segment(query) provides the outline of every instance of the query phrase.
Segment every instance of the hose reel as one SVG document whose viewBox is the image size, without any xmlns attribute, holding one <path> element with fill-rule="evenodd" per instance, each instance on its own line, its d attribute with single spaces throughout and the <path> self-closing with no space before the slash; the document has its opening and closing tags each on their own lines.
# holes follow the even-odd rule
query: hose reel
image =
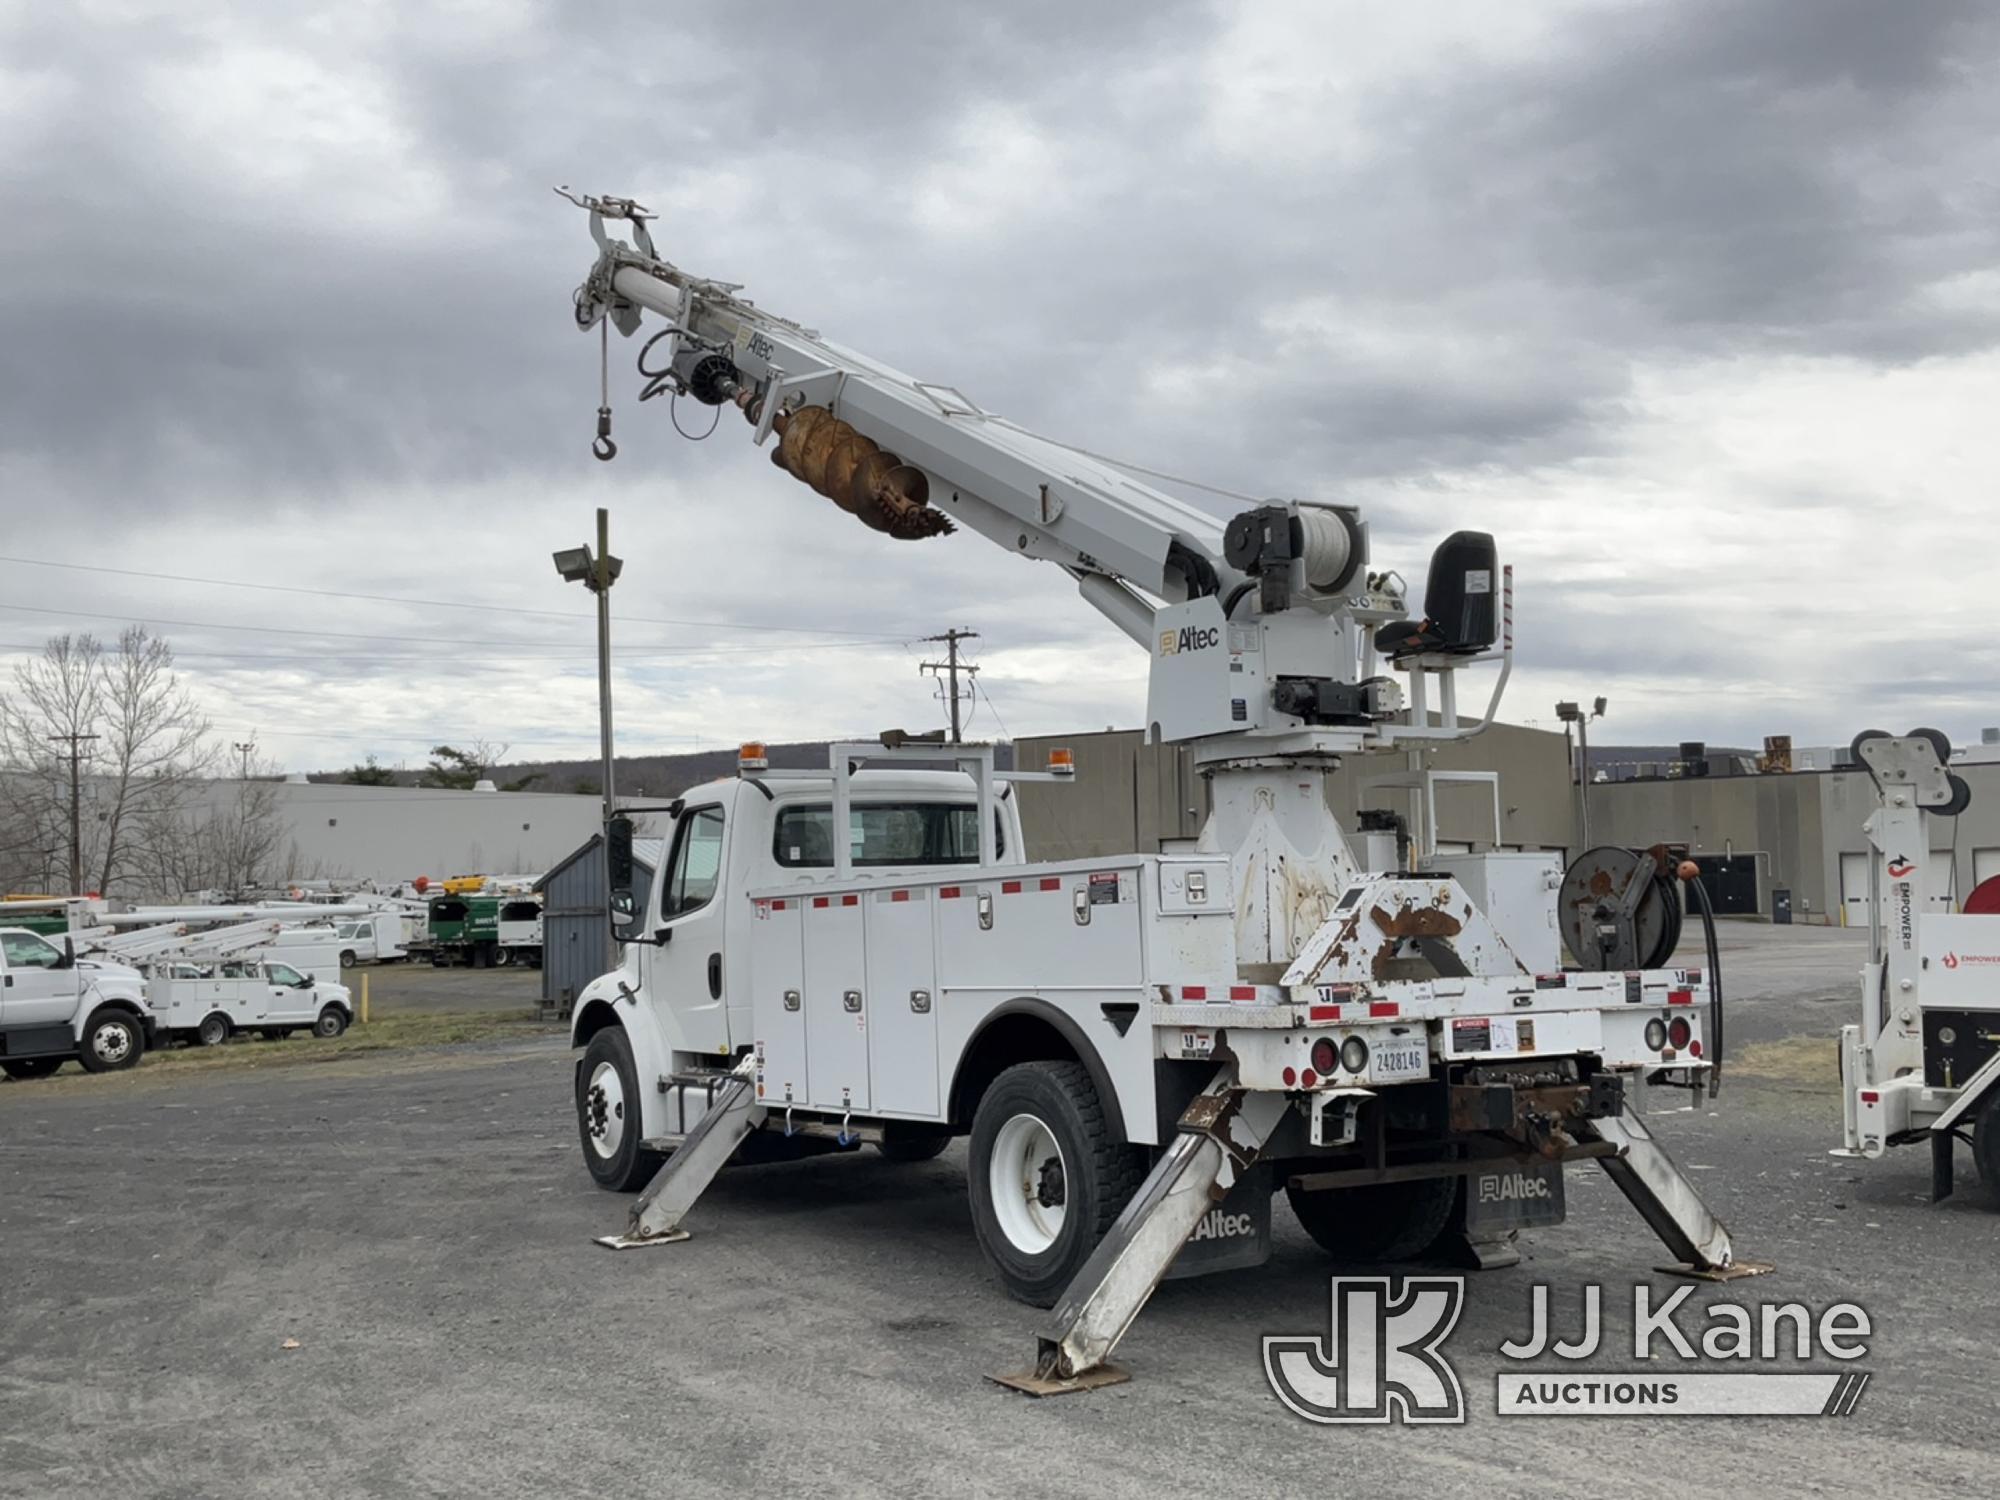
<svg viewBox="0 0 2000 1500">
<path fill-rule="evenodd" d="M 1660 844 L 1644 851 L 1605 845 L 1586 850 L 1565 872 L 1557 904 L 1564 944 L 1580 968 L 1603 971 L 1665 968 L 1678 946 L 1682 931 L 1682 904 L 1675 873 L 1684 850 Z"/>
</svg>

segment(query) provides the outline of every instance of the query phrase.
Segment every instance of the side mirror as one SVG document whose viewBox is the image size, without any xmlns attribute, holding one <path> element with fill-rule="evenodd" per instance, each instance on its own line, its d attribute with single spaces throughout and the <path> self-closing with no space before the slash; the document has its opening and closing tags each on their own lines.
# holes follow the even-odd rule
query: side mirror
<svg viewBox="0 0 2000 1500">
<path fill-rule="evenodd" d="M 607 820 L 606 831 L 607 883 L 609 892 L 610 918 L 614 935 L 621 941 L 632 941 L 637 935 L 631 930 L 638 915 L 634 890 L 633 824 L 630 818 L 620 815 Z"/>
</svg>

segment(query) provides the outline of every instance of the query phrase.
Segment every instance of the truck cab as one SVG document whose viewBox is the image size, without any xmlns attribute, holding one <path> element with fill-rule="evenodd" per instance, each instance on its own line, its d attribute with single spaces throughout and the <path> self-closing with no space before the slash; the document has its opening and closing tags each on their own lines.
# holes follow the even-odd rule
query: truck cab
<svg viewBox="0 0 2000 1500">
<path fill-rule="evenodd" d="M 589 984 L 574 1007 L 572 1044 L 584 1048 L 607 1029 L 619 1034 L 588 1067 L 580 1082 L 580 1110 L 602 1123 L 588 1158 L 594 1175 L 607 1186 L 635 1185 L 655 1163 L 637 1141 L 678 1133 L 684 1121 L 654 1081 L 691 1070 L 723 1068 L 755 1042 L 749 977 L 765 908 L 748 898 L 748 892 L 803 891 L 835 879 L 834 788 L 830 777 L 787 780 L 742 777 L 689 789 L 670 809 L 666 858 L 628 926 L 619 967 Z M 962 772 L 898 769 L 858 771 L 851 776 L 846 850 L 852 883 L 882 883 L 979 863 L 976 779 Z M 993 788 L 994 855 L 1009 864 L 1025 858 L 1018 809 L 1008 784 Z"/>
<path fill-rule="evenodd" d="M 18 927 L 0 928 L 0 1070 L 16 1080 L 49 1076 L 72 1057 L 93 1073 L 134 1067 L 157 1034 L 157 1020 L 148 1004 L 144 978 L 132 968 L 75 957 L 73 945 Z"/>
</svg>

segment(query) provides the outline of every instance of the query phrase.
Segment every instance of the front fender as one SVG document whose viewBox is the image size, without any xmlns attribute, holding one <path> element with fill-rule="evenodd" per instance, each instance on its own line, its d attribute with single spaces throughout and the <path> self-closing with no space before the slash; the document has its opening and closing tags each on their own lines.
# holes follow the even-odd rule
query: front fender
<svg viewBox="0 0 2000 1500">
<path fill-rule="evenodd" d="M 571 1026 L 572 1047 L 579 1049 L 608 1024 L 623 1028 L 632 1052 L 640 1099 L 642 1136 L 649 1138 L 667 1134 L 668 1125 L 664 1098 L 656 1082 L 673 1071 L 671 1043 L 656 1020 L 656 1008 L 648 1003 L 644 986 L 635 986 L 619 971 L 590 982 L 578 997 L 573 1010 Z M 634 998 L 628 999 L 620 990 L 619 981 L 624 980 Z"/>
</svg>

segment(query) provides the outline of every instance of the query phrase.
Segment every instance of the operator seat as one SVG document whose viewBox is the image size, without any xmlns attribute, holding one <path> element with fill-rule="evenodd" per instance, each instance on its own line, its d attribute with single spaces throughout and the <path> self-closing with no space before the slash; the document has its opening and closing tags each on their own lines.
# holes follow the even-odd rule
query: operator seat
<svg viewBox="0 0 2000 1500">
<path fill-rule="evenodd" d="M 1388 622 L 1375 629 L 1376 650 L 1393 661 L 1426 654 L 1474 655 L 1490 647 L 1497 635 L 1499 570 L 1496 545 L 1491 534 L 1460 530 L 1447 537 L 1433 553 L 1426 582 L 1423 619 Z"/>
</svg>

